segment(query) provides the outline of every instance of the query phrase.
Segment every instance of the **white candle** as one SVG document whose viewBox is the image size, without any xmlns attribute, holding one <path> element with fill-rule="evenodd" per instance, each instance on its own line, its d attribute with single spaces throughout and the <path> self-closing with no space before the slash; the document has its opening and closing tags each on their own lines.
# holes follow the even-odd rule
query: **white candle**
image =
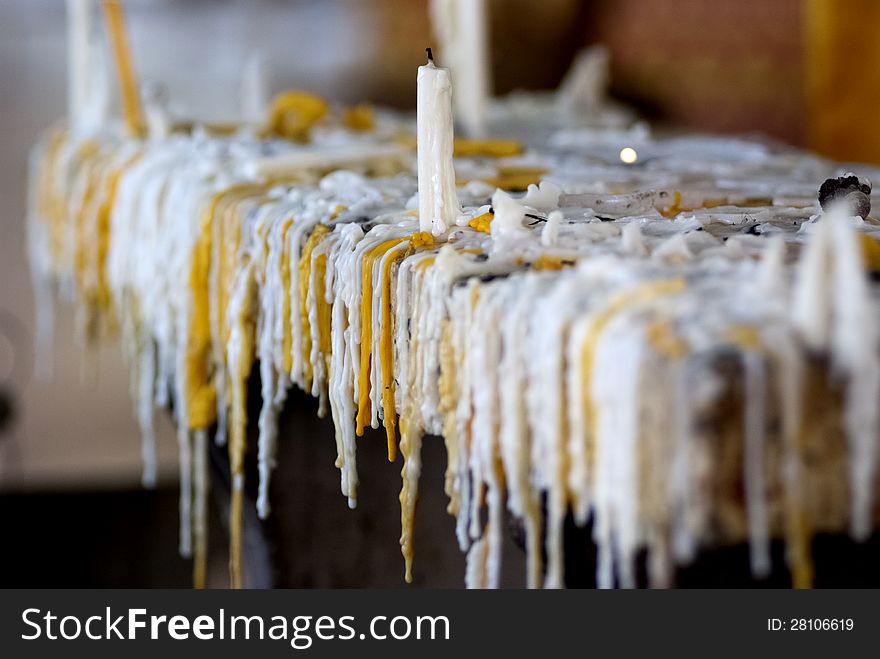
<svg viewBox="0 0 880 659">
<path fill-rule="evenodd" d="M 82 130 L 89 100 L 90 76 L 93 69 L 91 42 L 92 35 L 94 0 L 67 0 L 68 54 L 68 120 L 72 130 L 77 131 Z"/>
<path fill-rule="evenodd" d="M 241 111 L 244 122 L 256 126 L 262 125 L 268 120 L 270 104 L 268 78 L 264 57 L 258 50 L 250 55 L 245 64 L 241 82 Z"/>
<path fill-rule="evenodd" d="M 428 63 L 418 68 L 417 85 L 418 186 L 420 230 L 438 236 L 445 234 L 448 228 L 453 225 L 461 211 L 455 187 L 455 176 L 453 161 L 452 86 L 448 69 L 434 66 L 431 49 L 428 49 Z"/>
<path fill-rule="evenodd" d="M 431 9 L 434 30 L 443 45 L 441 54 L 449 62 L 458 92 L 455 98 L 455 114 L 468 136 L 477 137 L 484 135 L 490 83 L 489 62 L 489 41 L 485 0 L 432 0 Z"/>
</svg>

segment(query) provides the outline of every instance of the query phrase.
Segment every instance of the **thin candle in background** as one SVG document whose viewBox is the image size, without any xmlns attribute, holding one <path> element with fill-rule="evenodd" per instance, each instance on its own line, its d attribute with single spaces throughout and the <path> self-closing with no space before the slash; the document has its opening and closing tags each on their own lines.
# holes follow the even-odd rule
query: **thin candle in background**
<svg viewBox="0 0 880 659">
<path fill-rule="evenodd" d="M 103 5 L 106 22 L 117 65 L 125 125 L 130 134 L 137 136 L 142 136 L 145 129 L 137 81 L 134 72 L 130 49 L 125 27 L 123 10 L 118 0 L 104 0 Z"/>
<path fill-rule="evenodd" d="M 264 124 L 269 116 L 270 95 L 265 58 L 261 52 L 255 50 L 248 58 L 243 68 L 241 83 L 241 112 L 244 123 L 256 126 Z"/>
<path fill-rule="evenodd" d="M 94 4 L 93 0 L 67 0 L 68 52 L 68 118 L 72 131 L 77 132 L 81 130 L 86 112 L 86 107 L 89 101 L 90 79 L 94 64 L 91 52 L 91 42 Z"/>
<path fill-rule="evenodd" d="M 428 62 L 417 70 L 417 134 L 419 217 L 420 232 L 429 232 L 436 236 L 444 235 L 461 211 L 455 187 L 455 173 L 453 163 L 452 85 L 448 69 L 434 66 L 432 50 L 427 48 Z"/>
<path fill-rule="evenodd" d="M 458 92 L 455 98 L 455 115 L 467 135 L 471 137 L 480 137 L 485 134 L 486 116 L 490 93 L 489 36 L 487 10 L 485 0 L 431 0 L 431 13 L 434 32 L 441 41 L 441 56 L 449 65 Z"/>
</svg>

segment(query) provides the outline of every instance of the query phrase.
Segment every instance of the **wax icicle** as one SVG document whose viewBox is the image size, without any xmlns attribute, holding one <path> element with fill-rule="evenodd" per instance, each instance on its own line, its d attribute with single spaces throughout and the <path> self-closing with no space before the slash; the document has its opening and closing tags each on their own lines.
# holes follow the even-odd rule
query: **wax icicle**
<svg viewBox="0 0 880 659">
<path fill-rule="evenodd" d="M 198 430 L 194 432 L 193 453 L 194 490 L 193 519 L 193 543 L 194 547 L 193 584 L 195 588 L 200 589 L 205 587 L 208 550 L 208 493 L 209 485 L 208 462 L 208 442 L 206 430 Z"/>
</svg>

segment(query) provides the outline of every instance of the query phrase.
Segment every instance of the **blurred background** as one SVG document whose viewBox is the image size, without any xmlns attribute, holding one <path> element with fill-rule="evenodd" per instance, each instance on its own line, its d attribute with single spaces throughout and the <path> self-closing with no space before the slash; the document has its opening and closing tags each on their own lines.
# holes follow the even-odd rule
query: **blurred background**
<svg viewBox="0 0 880 659">
<path fill-rule="evenodd" d="M 88 356 L 74 342 L 72 315 L 61 305 L 57 316 L 53 380 L 40 382 L 33 377 L 33 305 L 25 248 L 26 155 L 40 132 L 66 112 L 66 4 L 61 0 L 0 0 L 0 231 L 0 515 L 5 531 L 0 557 L 9 568 L 0 575 L 0 586 L 189 585 L 189 565 L 177 557 L 176 447 L 168 419 L 161 419 L 159 488 L 149 492 L 140 489 L 140 446 L 118 346 L 109 345 Z M 844 160 L 880 162 L 880 125 L 875 115 L 880 93 L 880 44 L 873 38 L 880 23 L 880 3 L 868 0 L 490 0 L 492 76 L 496 96 L 518 89 L 552 89 L 558 84 L 576 52 L 593 43 L 605 43 L 611 56 L 611 96 L 629 104 L 651 121 L 684 129 L 764 135 Z M 367 101 L 402 108 L 414 108 L 415 70 L 431 37 L 426 0 L 126 0 L 127 20 L 138 76 L 165 84 L 176 112 L 207 121 L 237 117 L 241 74 L 249 56 L 259 52 L 268 67 L 272 92 L 298 87 L 344 103 Z M 363 585 L 363 565 L 347 564 L 325 548 L 342 542 L 336 524 L 315 524 L 316 514 L 296 509 L 282 535 L 310 528 L 311 542 L 296 541 L 298 568 L 287 571 L 287 585 Z M 423 585 L 460 585 L 463 560 L 440 543 L 452 543 L 441 500 L 426 500 L 421 514 L 443 518 L 424 542 L 440 575 L 435 582 L 416 575 Z M 401 583 L 393 500 L 381 525 L 386 559 L 376 559 L 371 584 Z M 331 520 L 352 524 L 344 543 L 368 545 L 378 531 L 365 511 L 347 523 L 342 496 L 334 497 Z M 335 492 L 337 472 L 321 455 L 313 485 Z M 445 460 L 439 450 L 426 478 L 441 476 Z"/>
</svg>

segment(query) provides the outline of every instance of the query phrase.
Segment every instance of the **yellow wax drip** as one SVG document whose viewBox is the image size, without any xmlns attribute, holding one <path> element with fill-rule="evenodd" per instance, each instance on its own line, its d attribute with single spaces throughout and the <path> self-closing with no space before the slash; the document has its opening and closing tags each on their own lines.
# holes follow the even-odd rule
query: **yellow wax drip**
<svg viewBox="0 0 880 659">
<path fill-rule="evenodd" d="M 281 253 L 280 264 L 282 287 L 282 316 L 283 320 L 282 327 L 282 367 L 288 376 L 292 369 L 292 334 L 289 320 L 291 312 L 290 283 L 291 277 L 291 260 L 290 247 L 288 239 L 289 230 L 293 224 L 293 218 L 288 218 L 284 223 L 281 233 Z"/>
<path fill-rule="evenodd" d="M 396 459 L 397 451 L 395 431 L 396 421 L 395 390 L 393 372 L 391 305 L 391 269 L 394 264 L 399 263 L 411 253 L 408 249 L 396 252 L 384 262 L 382 272 L 381 326 L 380 345 L 380 357 L 382 368 L 382 401 L 384 414 L 383 423 L 386 431 L 388 459 L 391 463 Z"/>
<path fill-rule="evenodd" d="M 402 238 L 396 238 L 382 243 L 368 251 L 363 258 L 362 267 L 361 312 L 360 363 L 358 398 L 358 407 L 356 421 L 356 436 L 362 436 L 365 428 L 369 423 L 369 417 L 371 409 L 369 394 L 370 390 L 370 367 L 372 336 L 372 267 L 375 259 L 382 256 L 388 251 L 406 239 Z"/>
<path fill-rule="evenodd" d="M 866 269 L 871 272 L 876 272 L 880 271 L 880 243 L 868 234 L 863 233 L 859 234 L 861 250 Z"/>
<path fill-rule="evenodd" d="M 298 142 L 308 142 L 310 138 L 310 132 L 313 126 L 323 119 L 327 112 L 328 107 L 327 102 L 317 96 L 301 91 L 288 91 L 278 95 L 273 102 L 271 110 L 267 129 L 269 133 Z"/>
<path fill-rule="evenodd" d="M 375 128 L 375 120 L 373 108 L 367 104 L 360 104 L 355 106 L 348 108 L 343 112 L 342 121 L 347 128 L 356 132 L 372 132 Z"/>
<path fill-rule="evenodd" d="M 477 231 L 484 233 L 489 234 L 491 230 L 491 224 L 494 218 L 494 213 L 488 212 L 470 220 L 468 224 L 469 227 Z"/>
<path fill-rule="evenodd" d="M 125 124 L 128 131 L 132 136 L 142 137 L 146 131 L 141 108 L 138 86 L 134 71 L 121 3 L 117 0 L 104 0 L 103 6 L 105 16 L 117 66 Z"/>
<path fill-rule="evenodd" d="M 302 338 L 302 351 L 305 391 L 310 391 L 313 377 L 313 365 L 310 359 L 312 344 L 307 300 L 311 270 L 312 253 L 322 238 L 329 233 L 329 229 L 324 225 L 318 223 L 313 230 L 303 248 L 299 264 L 299 273 L 298 286 L 300 309 L 300 318 Z"/>
<path fill-rule="evenodd" d="M 524 150 L 523 145 L 519 142 L 512 140 L 487 140 L 474 139 L 456 138 L 454 141 L 454 156 L 459 157 L 478 158 L 476 157 L 497 158 L 509 157 L 520 155 Z"/>
</svg>

